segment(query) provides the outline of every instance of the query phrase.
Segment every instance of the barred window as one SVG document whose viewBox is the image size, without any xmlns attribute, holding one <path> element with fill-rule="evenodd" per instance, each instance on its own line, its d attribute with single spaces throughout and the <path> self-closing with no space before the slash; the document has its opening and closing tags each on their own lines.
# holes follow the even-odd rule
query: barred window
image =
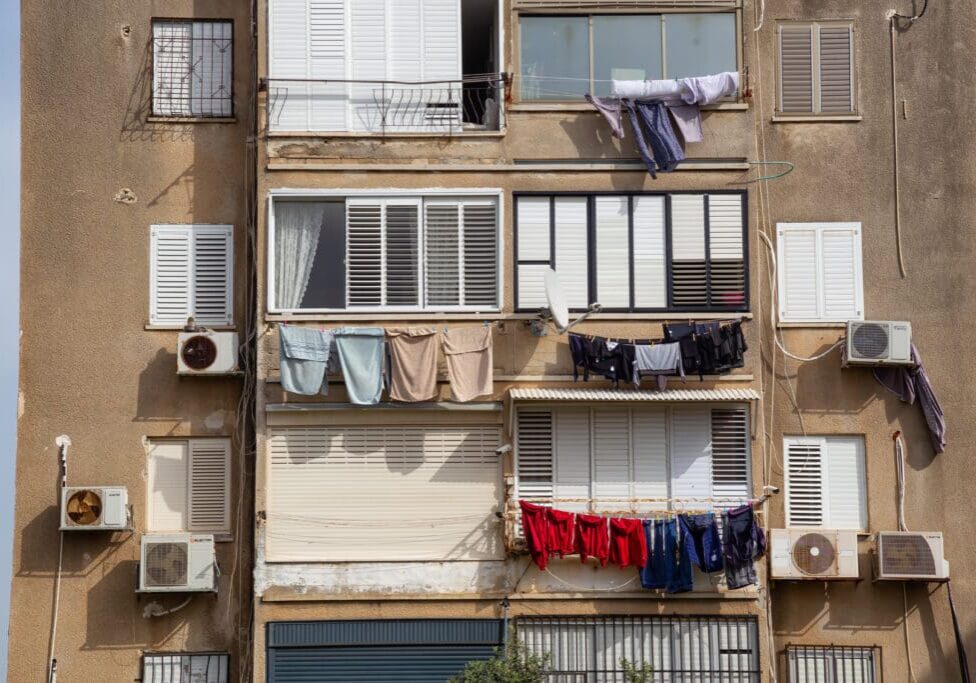
<svg viewBox="0 0 976 683">
<path fill-rule="evenodd" d="M 233 26 L 231 21 L 204 21 L 154 20 L 152 26 L 153 39 L 152 46 L 152 115 L 167 117 L 229 117 L 233 115 L 232 65 L 233 61 Z"/>
<path fill-rule="evenodd" d="M 143 668 L 142 679 L 143 683 L 229 683 L 229 655 L 225 653 L 145 653 L 143 657 Z"/>
<path fill-rule="evenodd" d="M 873 647 L 827 646 L 789 646 L 786 650 L 786 654 L 790 683 L 874 683 L 879 680 L 877 674 L 878 649 Z"/>
</svg>

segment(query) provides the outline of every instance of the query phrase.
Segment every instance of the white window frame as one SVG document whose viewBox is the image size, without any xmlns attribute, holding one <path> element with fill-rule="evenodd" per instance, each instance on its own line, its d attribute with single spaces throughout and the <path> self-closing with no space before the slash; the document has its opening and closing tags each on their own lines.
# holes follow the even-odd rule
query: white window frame
<svg viewBox="0 0 976 683">
<path fill-rule="evenodd" d="M 372 190 L 350 189 L 340 189 L 330 190 L 282 188 L 269 191 L 268 211 L 267 288 L 268 313 L 275 315 L 305 314 L 312 315 L 332 314 L 443 313 L 499 313 L 504 307 L 505 273 L 504 265 L 505 243 L 504 217 L 505 212 L 503 191 L 499 188 L 432 188 L 411 190 L 397 189 Z M 424 277 L 426 256 L 425 245 L 423 238 L 425 217 L 424 212 L 425 200 L 440 201 L 451 199 L 479 201 L 492 200 L 496 203 L 496 305 L 490 307 L 482 306 L 445 306 L 427 307 L 423 305 L 413 306 L 371 306 L 336 308 L 309 308 L 287 309 L 277 306 L 275 291 L 275 200 L 293 199 L 322 200 L 328 199 L 369 200 L 418 200 L 420 213 L 418 217 L 421 236 L 418 246 L 418 284 L 420 302 L 424 301 L 426 282 Z"/>
<path fill-rule="evenodd" d="M 861 222 L 802 222 L 798 223 L 777 223 L 777 291 L 779 323 L 845 323 L 851 320 L 864 320 L 864 301 L 862 227 Z M 856 311 L 854 317 L 840 318 L 830 317 L 825 314 L 825 291 L 823 285 L 823 234 L 832 230 L 852 230 L 856 237 L 854 244 L 854 295 Z M 786 314 L 785 305 L 787 271 L 784 256 L 784 236 L 789 232 L 812 231 L 816 233 L 815 255 L 817 280 L 814 284 L 818 311 L 817 316 L 791 316 Z"/>
<path fill-rule="evenodd" d="M 231 541 L 231 485 L 232 467 L 231 463 L 232 443 L 230 437 L 192 437 L 190 438 L 171 438 L 150 439 L 147 451 L 146 524 L 146 531 L 150 533 L 212 533 L 217 541 Z M 192 505 L 192 474 L 193 442 L 203 442 L 220 443 L 225 446 L 224 471 L 224 523 L 220 529 L 195 527 L 190 522 L 190 509 Z M 185 476 L 185 502 L 183 513 L 185 522 L 182 529 L 156 529 L 151 527 L 155 517 L 153 500 L 156 486 L 154 473 L 155 468 L 152 462 L 154 448 L 160 445 L 182 445 L 186 448 Z"/>
<path fill-rule="evenodd" d="M 859 113 L 858 108 L 857 71 L 855 41 L 856 35 L 853 19 L 836 19 L 834 20 L 813 21 L 785 20 L 778 23 L 776 38 L 776 80 L 777 96 L 775 111 L 777 118 L 800 117 L 807 117 L 815 120 L 819 118 L 844 118 L 857 117 Z M 848 28 L 850 39 L 850 75 L 851 107 L 850 111 L 822 111 L 822 98 L 820 32 L 822 27 L 835 27 Z M 811 64 L 812 112 L 797 111 L 783 111 L 782 44 L 783 29 L 787 27 L 809 27 L 811 32 Z"/>
<path fill-rule="evenodd" d="M 819 436 L 810 435 L 806 436 L 783 436 L 783 463 L 785 490 L 785 515 L 787 528 L 799 529 L 833 529 L 866 532 L 870 526 L 868 504 L 866 443 L 863 435 L 839 435 Z M 859 498 L 860 516 L 863 521 L 863 526 L 853 528 L 834 524 L 834 520 L 831 516 L 829 488 L 829 472 L 831 465 L 831 457 L 830 444 L 843 442 L 856 443 L 859 448 L 859 455 L 863 479 L 859 484 Z M 820 464 L 822 475 L 820 501 L 823 523 L 820 527 L 801 525 L 794 526 L 792 518 L 792 491 L 790 471 L 790 445 L 816 445 L 820 447 Z"/>
<path fill-rule="evenodd" d="M 234 265 L 235 261 L 234 226 L 227 224 L 152 224 L 150 228 L 150 295 L 149 320 L 152 327 L 163 329 L 183 329 L 187 320 L 173 321 L 159 318 L 156 313 L 158 288 L 157 284 L 158 264 L 157 240 L 159 231 L 177 231 L 186 233 L 188 244 L 187 317 L 193 316 L 197 324 L 229 328 L 234 326 Z M 225 305 L 225 318 L 205 318 L 197 315 L 195 298 L 196 280 L 194 275 L 195 255 L 194 235 L 197 231 L 228 235 L 228 258 L 225 264 L 226 294 Z"/>
</svg>

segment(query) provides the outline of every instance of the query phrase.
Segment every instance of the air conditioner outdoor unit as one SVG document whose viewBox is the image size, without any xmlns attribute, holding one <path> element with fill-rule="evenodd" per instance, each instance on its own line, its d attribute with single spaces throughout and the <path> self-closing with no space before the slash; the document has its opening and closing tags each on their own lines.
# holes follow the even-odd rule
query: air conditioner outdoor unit
<svg viewBox="0 0 976 683">
<path fill-rule="evenodd" d="M 845 361 L 846 365 L 909 365 L 913 364 L 911 348 L 912 342 L 911 323 L 903 321 L 849 321 L 847 327 Z"/>
<path fill-rule="evenodd" d="M 773 579 L 804 580 L 826 580 L 859 579 L 857 532 L 819 529 L 773 529 L 771 535 L 771 575 Z"/>
<path fill-rule="evenodd" d="M 183 332 L 179 334 L 177 355 L 178 359 L 178 375 L 217 375 L 235 373 L 238 369 L 238 335 L 233 332 L 222 332 L 202 331 L 200 332 Z"/>
<path fill-rule="evenodd" d="M 62 487 L 60 529 L 64 531 L 102 531 L 123 530 L 129 527 L 127 491 L 126 487 L 93 486 L 81 487 Z"/>
<path fill-rule="evenodd" d="M 877 536 L 875 561 L 876 579 L 881 580 L 904 581 L 947 581 L 949 577 L 949 564 L 944 558 L 943 534 L 939 532 L 880 532 Z"/>
<path fill-rule="evenodd" d="M 214 536 L 207 534 L 144 535 L 141 542 L 141 557 L 138 592 L 154 593 L 163 592 L 216 592 Z"/>
</svg>

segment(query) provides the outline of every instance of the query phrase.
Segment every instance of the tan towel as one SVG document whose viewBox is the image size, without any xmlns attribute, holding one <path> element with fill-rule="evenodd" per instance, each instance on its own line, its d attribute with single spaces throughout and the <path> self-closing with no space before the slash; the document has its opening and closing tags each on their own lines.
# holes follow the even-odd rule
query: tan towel
<svg viewBox="0 0 976 683">
<path fill-rule="evenodd" d="M 446 356 L 448 373 L 454 400 L 460 402 L 470 401 L 479 396 L 492 394 L 493 390 L 493 360 L 492 355 L 493 337 L 491 327 L 484 326 L 450 330 L 444 334 L 444 351 Z"/>
<path fill-rule="evenodd" d="M 410 402 L 417 402 L 433 400 L 437 397 L 438 330 L 434 328 L 393 328 L 387 330 L 388 346 L 391 359 L 390 376 L 390 398 L 395 401 Z"/>
</svg>

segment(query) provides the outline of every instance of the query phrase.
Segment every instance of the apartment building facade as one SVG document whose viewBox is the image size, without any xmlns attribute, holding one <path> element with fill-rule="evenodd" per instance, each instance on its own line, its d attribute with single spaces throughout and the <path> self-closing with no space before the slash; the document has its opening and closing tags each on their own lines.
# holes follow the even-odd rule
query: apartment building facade
<svg viewBox="0 0 976 683">
<path fill-rule="evenodd" d="M 152 6 L 135 15 L 74 17 L 51 5 L 25 12 L 25 30 L 87 21 L 107 36 L 98 78 L 117 84 L 120 58 L 131 81 L 89 105 L 122 133 L 93 140 L 91 124 L 79 125 L 79 155 L 98 149 L 116 176 L 96 183 L 39 152 L 54 139 L 50 99 L 25 100 L 24 346 L 10 680 L 33 680 L 48 664 L 47 644 L 38 637 L 58 614 L 55 654 L 63 675 L 110 666 L 110 679 L 227 681 L 444 680 L 515 636 L 549 659 L 553 681 L 621 680 L 621 659 L 650 663 L 656 680 L 805 681 L 957 680 L 961 648 L 976 646 L 971 565 L 964 443 L 969 435 L 964 336 L 943 331 L 969 311 L 967 165 L 969 119 L 944 96 L 973 84 L 965 47 L 976 25 L 972 10 L 934 7 L 916 21 L 889 18 L 883 3 L 693 0 L 567 2 L 546 0 L 259 0 L 255 8 Z M 636 570 L 555 557 L 541 570 L 526 552 L 519 500 L 579 513 L 661 519 L 751 504 L 772 542 L 754 585 L 732 590 L 720 574 L 695 571 L 692 590 L 672 594 L 642 588 Z M 283 390 L 280 326 L 364 337 L 404 333 L 480 340 L 460 351 L 489 356 L 490 391 L 460 401 L 439 341 L 437 388 L 415 402 L 369 397 L 334 367 L 310 396 Z M 544 316 L 547 270 L 554 269 L 572 318 L 601 306 L 572 332 L 626 342 L 662 339 L 664 325 L 741 322 L 748 348 L 740 368 L 670 379 L 662 392 L 576 375 L 568 337 Z M 611 81 L 684 78 L 724 72 L 739 74 L 736 92 L 701 108 L 701 138 L 673 172 L 647 173 L 625 108 L 622 141 L 583 95 L 611 96 Z M 842 366 L 843 340 L 850 321 L 907 321 L 948 423 L 948 447 L 937 456 L 922 412 L 881 387 L 869 366 Z M 224 272 L 226 318 L 197 321 L 239 335 L 243 376 L 177 378 L 175 354 L 188 303 L 166 308 L 174 281 L 192 291 Z M 142 539 L 157 532 L 212 533 L 222 570 L 215 595 L 135 596 Z M 875 581 L 878 534 L 900 530 L 895 431 L 904 447 L 904 527 L 942 534 L 960 624 L 956 639 L 945 581 Z M 132 534 L 64 534 L 62 567 L 57 569 L 59 434 L 70 435 L 68 485 L 128 487 Z M 145 47 L 188 34 L 211 47 L 225 38 L 204 20 L 233 22 L 233 111 L 195 104 L 195 91 L 162 98 L 174 61 L 214 93 L 214 58 Z M 116 343 L 128 323 L 124 361 L 141 381 L 128 396 L 94 363 L 85 383 L 119 410 L 81 411 L 65 380 L 82 389 L 77 359 L 101 333 Z M 128 314 L 109 309 L 100 325 L 85 305 L 54 304 L 87 291 L 50 276 L 51 248 L 63 272 L 129 284 Z M 52 93 L 75 73 L 39 45 L 25 50 L 26 92 Z M 223 440 L 227 488 L 193 486 L 193 444 Z M 164 268 L 197 233 L 226 241 L 225 260 Z M 86 311 L 58 357 L 30 340 L 70 326 L 69 310 Z M 53 202 L 37 188 L 80 180 L 79 195 Z M 124 233 L 127 258 L 90 272 Z M 211 529 L 192 524 L 195 495 L 200 511 L 226 510 Z M 85 241 L 50 242 L 77 224 L 88 225 Z M 103 202 L 118 228 L 105 234 L 94 202 Z M 132 113 L 131 87 L 152 104 Z M 253 156 L 247 148 L 250 114 L 256 117 Z"/>
</svg>

